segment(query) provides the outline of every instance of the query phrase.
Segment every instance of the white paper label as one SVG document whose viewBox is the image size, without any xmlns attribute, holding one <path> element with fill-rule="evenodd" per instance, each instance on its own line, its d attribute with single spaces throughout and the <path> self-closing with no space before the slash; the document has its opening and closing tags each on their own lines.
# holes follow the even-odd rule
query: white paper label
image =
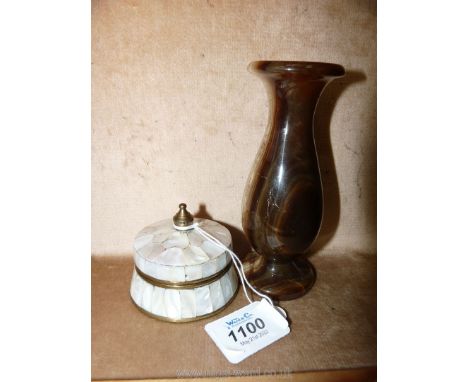
<svg viewBox="0 0 468 382">
<path fill-rule="evenodd" d="M 290 330 L 287 320 L 273 307 L 265 300 L 254 302 L 226 316 L 205 325 L 205 330 L 225 356 L 229 362 L 236 364 L 253 354 L 278 340 L 288 334 Z"/>
</svg>

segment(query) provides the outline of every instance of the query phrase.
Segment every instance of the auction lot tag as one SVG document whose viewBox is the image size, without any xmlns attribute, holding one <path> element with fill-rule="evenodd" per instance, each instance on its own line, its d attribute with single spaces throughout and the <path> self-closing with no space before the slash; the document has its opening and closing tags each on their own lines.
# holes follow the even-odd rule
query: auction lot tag
<svg viewBox="0 0 468 382">
<path fill-rule="evenodd" d="M 256 301 L 226 316 L 205 325 L 205 330 L 228 360 L 230 362 L 236 364 L 260 350 L 289 334 L 290 330 L 287 320 L 271 305 L 264 298 L 260 301 Z"/>
</svg>

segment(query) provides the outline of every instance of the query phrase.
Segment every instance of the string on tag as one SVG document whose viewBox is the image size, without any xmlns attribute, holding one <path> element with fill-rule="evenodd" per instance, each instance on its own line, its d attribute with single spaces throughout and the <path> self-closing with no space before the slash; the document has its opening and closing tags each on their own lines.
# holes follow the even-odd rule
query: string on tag
<svg viewBox="0 0 468 382">
<path fill-rule="evenodd" d="M 251 285 L 246 276 L 244 270 L 242 262 L 234 252 L 223 244 L 217 239 L 207 232 L 198 226 L 198 223 L 194 223 L 194 228 L 198 233 L 230 254 L 232 261 L 236 268 L 240 278 L 244 293 L 248 301 L 251 303 L 253 302 L 246 290 L 246 285 L 256 294 L 269 302 L 273 307 L 274 304 L 270 297 L 260 292 Z"/>
<path fill-rule="evenodd" d="M 183 227 L 174 226 L 175 229 L 183 231 L 189 230 L 193 229 L 206 239 L 216 245 L 220 248 L 229 253 L 239 276 L 245 296 L 250 303 L 254 302 L 249 295 L 247 291 L 246 286 L 250 288 L 251 291 L 260 297 L 264 298 L 266 301 L 276 309 L 278 309 L 283 316 L 287 316 L 284 310 L 278 307 L 276 307 L 270 297 L 260 292 L 254 287 L 251 284 L 248 280 L 245 274 L 242 262 L 236 254 L 230 249 L 206 231 L 201 228 L 197 222 L 189 226 Z"/>
</svg>

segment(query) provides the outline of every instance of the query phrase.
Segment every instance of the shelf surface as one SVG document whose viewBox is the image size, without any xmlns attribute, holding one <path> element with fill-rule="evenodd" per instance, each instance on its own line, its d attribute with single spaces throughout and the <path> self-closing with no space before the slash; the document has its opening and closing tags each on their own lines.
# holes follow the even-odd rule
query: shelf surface
<svg viewBox="0 0 468 382">
<path fill-rule="evenodd" d="M 309 259 L 316 269 L 317 281 L 311 290 L 303 298 L 279 304 L 286 310 L 291 321 L 291 333 L 287 336 L 236 365 L 229 363 L 204 331 L 204 325 L 244 306 L 247 302 L 241 289 L 231 305 L 217 316 L 192 323 L 176 324 L 158 321 L 148 317 L 136 309 L 129 297 L 129 287 L 134 263 L 130 256 L 92 256 L 92 379 L 127 379 L 172 378 L 270 375 L 283 376 L 292 373 L 320 370 L 350 369 L 376 366 L 376 256 L 361 253 L 316 255 Z"/>
</svg>

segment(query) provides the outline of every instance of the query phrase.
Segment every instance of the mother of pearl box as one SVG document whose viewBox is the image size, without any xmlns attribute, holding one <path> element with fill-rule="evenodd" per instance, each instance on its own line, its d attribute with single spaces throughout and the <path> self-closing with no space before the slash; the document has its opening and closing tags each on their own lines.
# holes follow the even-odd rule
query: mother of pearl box
<svg viewBox="0 0 468 382">
<path fill-rule="evenodd" d="M 216 314 L 231 302 L 238 290 L 238 278 L 229 254 L 212 242 L 206 239 L 195 230 L 190 228 L 194 223 L 217 239 L 228 248 L 232 248 L 231 236 L 228 229 L 216 222 L 206 219 L 194 219 L 186 209 L 186 204 L 180 204 L 178 213 L 171 219 L 160 221 L 145 228 L 138 233 L 134 242 L 134 268 L 130 291 L 131 299 L 141 311 L 153 317 L 163 320 L 175 322 L 183 322 L 197 320 Z"/>
</svg>

